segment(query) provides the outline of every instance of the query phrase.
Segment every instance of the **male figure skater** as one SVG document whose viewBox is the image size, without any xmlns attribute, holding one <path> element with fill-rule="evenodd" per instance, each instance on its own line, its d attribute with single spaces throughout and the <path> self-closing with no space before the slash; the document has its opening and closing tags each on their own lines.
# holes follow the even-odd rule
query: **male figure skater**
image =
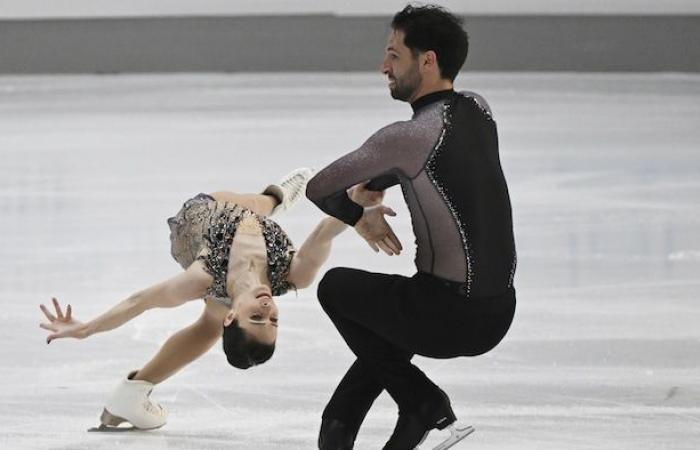
<svg viewBox="0 0 700 450">
<path fill-rule="evenodd" d="M 516 261 L 509 196 L 499 160 L 496 125 L 486 101 L 475 93 L 453 91 L 453 82 L 467 56 L 468 40 L 460 20 L 439 6 L 408 6 L 394 16 L 381 72 L 387 75 L 392 98 L 410 103 L 414 113 L 411 120 L 393 123 L 375 133 L 357 150 L 337 160 L 317 174 L 307 185 L 307 195 L 321 210 L 349 224 L 376 250 L 392 255 L 401 252 L 401 245 L 383 216 L 395 214 L 384 205 L 359 205 L 349 199 L 346 190 L 355 184 L 369 181 L 366 188 L 377 192 L 399 183 L 409 208 L 417 244 L 416 259 L 417 273 L 412 277 L 374 273 L 348 268 L 333 268 L 326 273 L 318 287 L 319 302 L 357 358 L 343 378 L 324 411 L 318 443 L 321 449 L 351 449 L 364 417 L 378 395 L 386 389 L 399 406 L 398 421 L 385 449 L 410 450 L 421 444 L 430 430 L 450 427 L 451 436 L 437 448 L 445 450 L 474 430 L 470 427 L 459 429 L 447 395 L 410 361 L 414 354 L 437 358 L 480 355 L 494 348 L 508 331 L 516 308 L 513 283 Z"/>
</svg>

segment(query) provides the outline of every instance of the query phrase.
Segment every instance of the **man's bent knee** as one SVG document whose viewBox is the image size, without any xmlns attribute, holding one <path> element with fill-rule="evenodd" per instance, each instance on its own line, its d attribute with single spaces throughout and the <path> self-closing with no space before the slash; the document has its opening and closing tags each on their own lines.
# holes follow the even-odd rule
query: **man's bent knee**
<svg viewBox="0 0 700 450">
<path fill-rule="evenodd" d="M 332 306 L 332 302 L 339 297 L 339 295 L 342 291 L 347 272 L 353 269 L 341 267 L 337 267 L 329 270 L 325 273 L 318 285 L 317 296 L 323 308 L 327 311 Z"/>
</svg>

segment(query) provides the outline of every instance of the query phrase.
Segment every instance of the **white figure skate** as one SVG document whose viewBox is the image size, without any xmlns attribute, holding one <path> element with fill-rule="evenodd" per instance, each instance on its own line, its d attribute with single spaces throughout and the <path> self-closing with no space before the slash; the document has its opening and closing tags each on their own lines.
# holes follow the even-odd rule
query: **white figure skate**
<svg viewBox="0 0 700 450">
<path fill-rule="evenodd" d="M 459 427 L 454 423 L 446 427 L 450 432 L 450 436 L 445 440 L 434 448 L 433 450 L 446 450 L 452 447 L 459 442 L 475 431 L 474 427 L 471 426 Z"/>
<path fill-rule="evenodd" d="M 153 402 L 149 397 L 154 385 L 146 381 L 131 379 L 138 372 L 134 371 L 115 388 L 110 395 L 106 403 L 100 418 L 100 426 L 87 430 L 99 432 L 147 430 L 152 430 L 162 427 L 167 421 L 167 410 L 157 403 Z M 131 427 L 118 427 L 125 422 L 129 423 Z"/>
<path fill-rule="evenodd" d="M 271 212 L 270 216 L 281 213 L 289 209 L 301 199 L 304 197 L 307 183 L 314 176 L 314 170 L 310 168 L 297 168 L 285 176 L 276 183 L 269 186 L 263 191 L 263 194 L 274 196 L 280 203 Z"/>
</svg>

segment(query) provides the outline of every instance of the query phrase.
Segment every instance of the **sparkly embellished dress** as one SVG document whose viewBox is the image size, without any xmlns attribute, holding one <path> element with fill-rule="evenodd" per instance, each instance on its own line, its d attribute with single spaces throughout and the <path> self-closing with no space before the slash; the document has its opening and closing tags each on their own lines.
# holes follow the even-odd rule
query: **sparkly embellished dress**
<svg viewBox="0 0 700 450">
<path fill-rule="evenodd" d="M 255 217 L 261 225 L 266 246 L 268 277 L 271 284 L 273 296 L 282 295 L 294 287 L 287 279 L 295 250 L 290 239 L 277 223 L 267 218 L 256 214 L 248 209 L 232 203 L 217 201 L 208 194 L 200 194 L 186 201 L 176 216 L 167 219 L 170 228 L 171 252 L 174 259 L 185 269 L 196 260 L 202 260 L 206 271 L 215 279 L 206 296 L 231 308 L 233 302 L 226 290 L 226 279 L 231 245 L 239 224 L 243 218 L 250 216 Z"/>
</svg>

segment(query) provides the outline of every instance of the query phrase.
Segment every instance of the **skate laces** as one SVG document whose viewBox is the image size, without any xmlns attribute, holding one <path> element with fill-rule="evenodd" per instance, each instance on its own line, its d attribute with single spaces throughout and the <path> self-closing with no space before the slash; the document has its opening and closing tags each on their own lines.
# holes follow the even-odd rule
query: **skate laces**
<svg viewBox="0 0 700 450">
<path fill-rule="evenodd" d="M 148 413 L 152 415 L 161 415 L 162 411 L 162 407 L 158 404 L 153 402 L 149 399 L 148 399 L 143 402 L 143 409 Z"/>
<path fill-rule="evenodd" d="M 306 176 L 302 173 L 297 173 L 288 179 L 284 180 L 281 185 L 284 189 L 288 190 L 291 200 L 295 200 L 301 194 L 302 188 L 306 181 Z"/>
<path fill-rule="evenodd" d="M 163 412 L 163 407 L 158 404 L 153 402 L 148 396 L 150 396 L 153 389 L 150 389 L 146 395 L 146 399 L 143 402 L 143 409 L 149 414 L 156 415 L 160 416 Z"/>
</svg>

